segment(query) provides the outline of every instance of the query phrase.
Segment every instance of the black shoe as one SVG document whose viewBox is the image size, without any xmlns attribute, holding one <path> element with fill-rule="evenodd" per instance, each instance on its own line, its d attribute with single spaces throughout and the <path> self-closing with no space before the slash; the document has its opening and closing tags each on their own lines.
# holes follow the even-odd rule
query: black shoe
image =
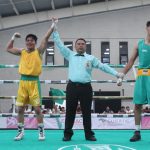
<svg viewBox="0 0 150 150">
<path fill-rule="evenodd" d="M 71 137 L 69 136 L 64 136 L 62 140 L 65 141 L 71 141 Z"/>
<path fill-rule="evenodd" d="M 140 131 L 135 131 L 133 136 L 131 137 L 130 142 L 135 142 L 141 140 L 141 138 Z"/>
<path fill-rule="evenodd" d="M 96 136 L 91 135 L 93 136 L 87 137 L 86 136 L 86 140 L 91 141 L 96 141 L 98 140 L 94 137 Z"/>
</svg>

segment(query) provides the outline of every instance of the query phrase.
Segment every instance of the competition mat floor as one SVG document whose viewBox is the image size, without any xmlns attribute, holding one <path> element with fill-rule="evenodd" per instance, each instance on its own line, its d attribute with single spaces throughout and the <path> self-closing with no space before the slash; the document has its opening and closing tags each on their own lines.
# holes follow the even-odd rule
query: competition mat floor
<svg viewBox="0 0 150 150">
<path fill-rule="evenodd" d="M 87 141 L 84 139 L 84 135 L 83 130 L 74 130 L 74 136 L 73 136 L 71 141 L 67 142 L 63 142 L 62 139 L 63 134 L 63 130 L 46 130 L 46 140 L 44 141 L 38 141 L 38 131 L 36 130 L 25 130 L 25 136 L 23 140 L 21 141 L 14 141 L 13 139 L 16 134 L 16 130 L 0 130 L 0 150 L 150 150 L 150 130 L 141 130 L 142 140 L 138 142 L 129 142 L 129 138 L 133 135 L 133 130 L 95 130 L 95 132 L 97 140 L 96 142 Z"/>
</svg>

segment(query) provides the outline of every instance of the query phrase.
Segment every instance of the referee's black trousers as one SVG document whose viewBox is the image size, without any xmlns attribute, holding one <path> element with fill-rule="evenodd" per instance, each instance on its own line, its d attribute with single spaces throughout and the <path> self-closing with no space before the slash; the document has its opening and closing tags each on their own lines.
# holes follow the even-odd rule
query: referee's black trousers
<svg viewBox="0 0 150 150">
<path fill-rule="evenodd" d="M 90 83 L 85 83 L 85 84 L 73 82 L 69 81 L 66 88 L 66 112 L 65 125 L 64 136 L 69 136 L 70 138 L 73 134 L 73 130 L 72 130 L 75 118 L 77 106 L 78 105 L 78 101 L 80 101 L 80 104 L 82 112 L 83 120 L 83 125 L 86 139 L 87 138 L 91 136 L 95 134 L 94 133 L 91 129 L 91 112 L 92 98 L 93 94 L 92 87 Z"/>
</svg>

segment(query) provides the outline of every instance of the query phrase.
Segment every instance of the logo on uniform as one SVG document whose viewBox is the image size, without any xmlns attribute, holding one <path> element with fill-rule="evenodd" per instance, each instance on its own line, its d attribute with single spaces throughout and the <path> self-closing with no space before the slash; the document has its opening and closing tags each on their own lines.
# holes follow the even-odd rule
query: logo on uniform
<svg viewBox="0 0 150 150">
<path fill-rule="evenodd" d="M 85 65 L 86 69 L 91 69 L 92 67 L 91 62 L 89 61 L 87 61 Z"/>
<path fill-rule="evenodd" d="M 120 145 L 108 144 L 80 144 L 76 145 L 71 145 L 62 147 L 57 150 L 135 150 L 135 149 L 128 147 Z"/>
<path fill-rule="evenodd" d="M 148 69 L 143 69 L 142 71 L 143 75 L 147 75 L 148 73 Z"/>
<path fill-rule="evenodd" d="M 142 49 L 142 52 L 147 52 L 147 49 Z"/>
</svg>

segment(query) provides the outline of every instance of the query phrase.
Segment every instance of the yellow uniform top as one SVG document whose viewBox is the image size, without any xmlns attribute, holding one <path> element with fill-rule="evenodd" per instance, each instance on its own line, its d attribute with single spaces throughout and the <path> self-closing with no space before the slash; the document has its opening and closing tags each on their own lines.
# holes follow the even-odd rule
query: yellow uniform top
<svg viewBox="0 0 150 150">
<path fill-rule="evenodd" d="M 37 49 L 33 50 L 35 51 L 29 52 L 25 49 L 24 48 L 21 52 L 21 56 L 19 66 L 19 73 L 23 75 L 39 76 L 41 72 L 42 68 L 42 62 L 41 57 Z"/>
</svg>

